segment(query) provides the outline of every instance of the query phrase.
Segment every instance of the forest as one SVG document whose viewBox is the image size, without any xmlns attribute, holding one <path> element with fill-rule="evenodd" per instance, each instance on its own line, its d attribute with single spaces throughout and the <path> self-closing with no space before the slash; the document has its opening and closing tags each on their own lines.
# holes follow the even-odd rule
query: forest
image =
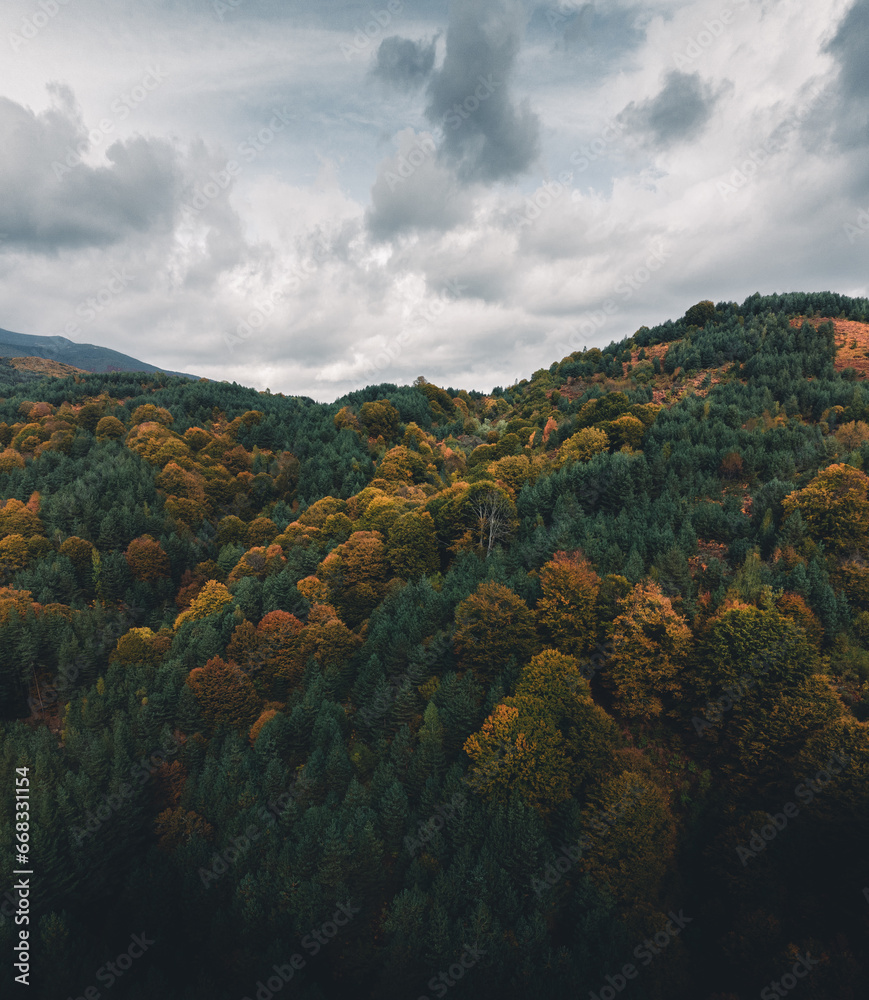
<svg viewBox="0 0 869 1000">
<path fill-rule="evenodd" d="M 327 404 L 231 384 L 134 371 L 25 379 L 0 366 L 0 948 L 13 994 L 13 947 L 29 932 L 29 993 L 40 1000 L 333 1000 L 513 1000 L 744 1000 L 797 994 L 800 1000 L 862 1000 L 869 975 L 869 415 L 869 302 L 824 291 L 695 304 L 679 319 L 567 357 L 491 394 L 429 383 L 373 385 Z M 14 870 L 21 816 L 29 830 L 30 901 L 22 920 Z M 28 775 L 25 811 L 15 775 Z"/>
</svg>

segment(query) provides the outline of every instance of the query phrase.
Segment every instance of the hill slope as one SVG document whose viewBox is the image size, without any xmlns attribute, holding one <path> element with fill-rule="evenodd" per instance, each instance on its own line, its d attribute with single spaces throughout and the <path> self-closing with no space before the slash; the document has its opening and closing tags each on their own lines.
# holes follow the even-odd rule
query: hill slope
<svg viewBox="0 0 869 1000">
<path fill-rule="evenodd" d="M 164 370 L 111 349 L 89 344 L 80 344 L 61 336 L 50 337 L 22 334 L 0 329 L 0 357 L 19 357 L 24 355 L 57 361 L 89 372 L 102 373 L 114 371 L 139 371 L 154 373 Z M 192 379 L 197 377 L 184 373 L 166 372 Z"/>
<path fill-rule="evenodd" d="M 864 997 L 869 965 L 869 385 L 854 369 L 869 317 L 869 302 L 823 293 L 697 303 L 680 319 L 560 360 L 512 386 L 482 393 L 429 384 L 370 386 L 328 405 L 234 385 L 135 373 L 71 375 L 0 392 L 0 706 L 0 762 L 34 769 L 28 803 L 39 867 L 32 946 L 36 997 L 78 996 L 136 931 L 157 944 L 123 972 L 130 1000 L 224 1000 L 285 995 L 311 1000 L 395 1000 L 448 994 L 448 1000 L 557 1000 L 624 995 L 627 1000 L 739 1000 L 772 995 L 801 957 L 809 971 L 798 995 L 823 1000 Z M 0 906 L 0 947 L 11 948 L 18 930 Z M 13 782 L 0 785 L 0 816 L 14 815 Z"/>
</svg>

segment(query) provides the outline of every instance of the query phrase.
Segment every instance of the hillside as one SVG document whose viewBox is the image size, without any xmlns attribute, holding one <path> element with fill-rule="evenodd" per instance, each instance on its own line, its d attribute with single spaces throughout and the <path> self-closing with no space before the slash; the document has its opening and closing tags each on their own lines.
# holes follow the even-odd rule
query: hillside
<svg viewBox="0 0 869 1000">
<path fill-rule="evenodd" d="M 89 344 L 80 344 L 60 336 L 49 337 L 15 333 L 0 329 L 0 359 L 19 357 L 23 355 L 50 360 L 86 371 L 98 373 L 117 371 L 137 371 L 156 373 L 163 370 L 111 349 Z M 183 373 L 169 372 L 174 375 L 192 379 L 197 377 Z"/>
<path fill-rule="evenodd" d="M 371 386 L 328 404 L 222 383 L 118 372 L 45 378 L 0 392 L 0 762 L 33 768 L 30 807 L 38 885 L 33 961 L 37 997 L 81 997 L 136 932 L 155 942 L 111 994 L 136 1000 L 395 998 L 737 1000 L 773 995 L 805 958 L 802 998 L 858 1000 L 869 972 L 869 395 L 861 354 L 869 350 L 869 301 L 824 292 L 697 303 L 681 317 L 607 346 L 574 353 L 490 394 L 417 382 Z M 11 950 L 17 929 L 0 906 L 0 946 Z M 14 814 L 12 782 L 2 788 L 3 817 Z"/>
</svg>

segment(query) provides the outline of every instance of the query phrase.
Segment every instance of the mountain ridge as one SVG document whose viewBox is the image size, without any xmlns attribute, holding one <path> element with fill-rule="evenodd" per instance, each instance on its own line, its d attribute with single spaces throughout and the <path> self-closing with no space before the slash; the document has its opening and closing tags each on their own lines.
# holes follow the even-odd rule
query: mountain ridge
<svg viewBox="0 0 869 1000">
<path fill-rule="evenodd" d="M 27 356 L 56 361 L 94 373 L 106 373 L 114 371 L 141 371 L 154 374 L 163 371 L 167 374 L 195 380 L 198 376 L 170 370 L 152 365 L 112 349 L 90 344 L 81 344 L 60 336 L 44 336 L 18 333 L 0 328 L 0 357 L 7 358 Z"/>
</svg>

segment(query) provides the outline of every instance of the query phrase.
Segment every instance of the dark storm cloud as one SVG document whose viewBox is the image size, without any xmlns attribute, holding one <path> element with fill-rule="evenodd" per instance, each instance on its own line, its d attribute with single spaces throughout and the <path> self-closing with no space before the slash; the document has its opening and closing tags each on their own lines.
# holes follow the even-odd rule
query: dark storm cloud
<svg viewBox="0 0 869 1000">
<path fill-rule="evenodd" d="M 89 136 L 68 87 L 49 86 L 54 105 L 38 114 L 11 100 L 0 97 L 0 139 L 5 153 L 0 161 L 0 230 L 6 234 L 6 246 L 48 253 L 67 248 L 111 245 L 134 232 L 171 227 L 180 190 L 180 177 L 174 148 L 165 141 L 136 136 L 121 142 L 112 140 L 110 131 L 93 130 Z M 91 167 L 82 162 L 82 156 L 102 144 L 110 166 Z"/>
<path fill-rule="evenodd" d="M 864 100 L 869 99 L 869 59 L 866 54 L 869 43 L 869 0 L 857 0 L 843 20 L 836 34 L 826 47 L 827 51 L 838 58 L 840 69 L 840 81 L 845 96 L 850 99 L 854 98 Z"/>
<path fill-rule="evenodd" d="M 411 88 L 421 85 L 430 75 L 433 69 L 435 60 L 437 37 L 428 42 L 420 41 L 416 42 L 399 36 L 390 36 L 383 40 L 378 49 L 372 74 L 385 82 L 400 88 Z"/>
<path fill-rule="evenodd" d="M 857 0 L 845 16 L 836 33 L 824 49 L 836 58 L 839 68 L 838 87 L 839 107 L 834 119 L 836 140 L 843 146 L 851 148 L 866 145 L 869 141 L 869 59 L 866 54 L 869 43 L 869 0 Z"/>
<path fill-rule="evenodd" d="M 680 71 L 670 71 L 666 77 L 664 87 L 657 96 L 639 103 L 631 102 L 618 117 L 631 131 L 647 133 L 654 145 L 665 148 L 681 142 L 697 138 L 707 125 L 718 100 L 729 85 L 725 84 L 717 90 L 702 81 L 699 73 L 687 74 Z"/>
<path fill-rule="evenodd" d="M 522 5 L 514 0 L 456 0 L 451 7 L 444 64 L 434 75 L 429 86 L 429 104 L 426 111 L 429 120 L 443 128 L 442 153 L 454 166 L 461 181 L 493 181 L 515 177 L 528 169 L 540 153 L 539 120 L 526 103 L 516 104 L 510 95 L 510 78 L 514 70 L 522 36 L 523 18 Z"/>
</svg>

